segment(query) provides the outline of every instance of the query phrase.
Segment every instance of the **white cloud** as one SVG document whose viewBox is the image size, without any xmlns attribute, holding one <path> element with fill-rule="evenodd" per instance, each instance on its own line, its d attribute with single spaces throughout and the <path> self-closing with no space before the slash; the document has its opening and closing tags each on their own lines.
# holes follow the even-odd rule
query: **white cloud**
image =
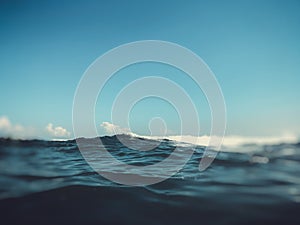
<svg viewBox="0 0 300 225">
<path fill-rule="evenodd" d="M 66 129 L 60 126 L 54 127 L 52 123 L 50 123 L 46 126 L 46 130 L 52 137 L 59 138 L 65 138 L 70 137 L 70 132 Z"/>
<path fill-rule="evenodd" d="M 18 124 L 12 124 L 8 117 L 4 116 L 1 116 L 0 119 L 0 135 L 5 137 L 22 138 L 26 137 L 32 134 L 32 129 L 27 128 L 25 129 L 22 125 Z"/>
<path fill-rule="evenodd" d="M 102 122 L 100 125 L 108 135 L 121 134 L 128 134 L 133 135 L 133 133 L 129 130 L 131 129 L 125 128 L 123 128 L 117 125 L 113 124 L 109 122 Z"/>
<path fill-rule="evenodd" d="M 13 124 L 7 116 L 0 116 L 0 137 L 8 137 L 18 139 L 27 139 L 37 138 L 39 139 L 47 137 L 48 139 L 50 134 L 50 138 L 58 138 L 58 139 L 70 137 L 71 133 L 64 128 L 60 126 L 54 127 L 52 123 L 49 123 L 46 127 L 46 129 L 47 135 L 44 130 L 39 129 L 39 130 L 32 127 L 25 127 L 19 124 Z"/>
<path fill-rule="evenodd" d="M 4 116 L 3 116 L 1 117 L 0 118 L 0 129 L 3 130 L 9 130 L 11 128 L 11 124 L 8 118 Z"/>
</svg>

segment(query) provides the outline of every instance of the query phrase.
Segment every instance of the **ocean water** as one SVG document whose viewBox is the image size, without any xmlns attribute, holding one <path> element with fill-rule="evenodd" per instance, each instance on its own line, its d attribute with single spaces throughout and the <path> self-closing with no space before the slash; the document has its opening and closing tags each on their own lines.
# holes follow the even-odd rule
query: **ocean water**
<svg viewBox="0 0 300 225">
<path fill-rule="evenodd" d="M 300 225 L 300 144 L 254 145 L 239 146 L 240 152 L 219 152 L 215 160 L 207 170 L 200 172 L 198 166 L 204 150 L 202 146 L 197 146 L 193 155 L 184 168 L 175 175 L 160 183 L 148 186 L 138 187 L 131 187 L 112 182 L 104 178 L 92 169 L 83 158 L 74 140 L 66 141 L 17 140 L 5 139 L 0 139 L 0 208 L 1 224 L 296 224 Z M 159 143 L 123 135 L 123 139 L 142 148 L 155 143 L 156 149 L 149 151 L 138 151 L 130 149 L 123 145 L 116 136 L 100 138 L 103 143 L 113 156 L 120 160 L 130 164 L 142 166 L 157 163 L 171 154 L 178 143 L 168 140 L 163 140 Z M 86 151 L 94 148 L 91 142 L 86 147 Z M 186 145 L 180 146 L 188 150 L 192 146 Z"/>
</svg>

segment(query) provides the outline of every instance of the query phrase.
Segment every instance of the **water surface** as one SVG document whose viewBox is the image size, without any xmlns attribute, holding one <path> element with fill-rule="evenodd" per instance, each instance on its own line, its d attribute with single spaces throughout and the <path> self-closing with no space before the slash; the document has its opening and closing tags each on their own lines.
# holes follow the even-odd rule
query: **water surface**
<svg viewBox="0 0 300 225">
<path fill-rule="evenodd" d="M 0 204 L 1 220 L 7 224 L 183 224 L 300 224 L 300 163 L 300 144 L 284 144 L 263 146 L 259 145 L 240 146 L 240 152 L 220 152 L 211 166 L 205 171 L 199 173 L 198 166 L 204 150 L 202 146 L 197 146 L 194 154 L 185 167 L 172 177 L 158 184 L 142 187 L 130 187 L 112 182 L 102 177 L 89 166 L 83 158 L 74 140 L 68 141 L 51 141 L 31 140 L 25 141 L 5 139 L 0 139 Z M 101 137 L 103 143 L 113 156 L 127 163 L 140 166 L 153 164 L 162 160 L 172 153 L 177 143 L 165 139 L 152 151 L 137 151 L 126 147 L 115 137 Z M 153 142 L 127 136 L 121 138 L 142 147 Z M 86 146 L 88 152 L 93 149 L 93 143 Z M 192 148 L 188 144 L 181 148 Z M 247 149 L 247 153 L 243 153 L 243 148 Z"/>
</svg>

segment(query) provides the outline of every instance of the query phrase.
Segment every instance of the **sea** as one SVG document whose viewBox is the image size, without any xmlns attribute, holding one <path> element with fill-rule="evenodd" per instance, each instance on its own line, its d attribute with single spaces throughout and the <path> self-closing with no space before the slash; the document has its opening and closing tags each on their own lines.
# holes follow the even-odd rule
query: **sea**
<svg viewBox="0 0 300 225">
<path fill-rule="evenodd" d="M 238 150 L 232 151 L 219 151 L 213 163 L 204 171 L 199 171 L 199 162 L 203 156 L 206 147 L 186 144 L 180 146 L 185 150 L 194 149 L 193 155 L 177 173 L 161 182 L 149 185 L 133 186 L 117 183 L 107 179 L 94 170 L 86 161 L 79 150 L 76 140 L 58 141 L 30 140 L 16 140 L 5 138 L 0 138 L 0 218 L 1 224 L 51 225 L 70 224 L 137 224 L 141 225 L 180 224 L 283 224 L 300 224 L 300 143 L 287 143 L 263 145 L 251 144 L 238 146 Z M 155 146 L 154 150 L 144 151 L 131 149 L 122 143 L 118 136 L 111 136 L 99 137 L 103 146 L 117 159 L 130 164 L 142 166 L 159 163 L 171 154 L 179 143 L 166 139 L 158 141 L 122 135 L 122 139 L 131 143 L 135 143 L 142 149 L 153 142 Z M 95 146 L 87 138 L 87 144 L 85 151 L 93 150 Z M 115 171 L 121 173 L 127 171 Z M 157 170 L 163 169 L 158 166 Z"/>
</svg>

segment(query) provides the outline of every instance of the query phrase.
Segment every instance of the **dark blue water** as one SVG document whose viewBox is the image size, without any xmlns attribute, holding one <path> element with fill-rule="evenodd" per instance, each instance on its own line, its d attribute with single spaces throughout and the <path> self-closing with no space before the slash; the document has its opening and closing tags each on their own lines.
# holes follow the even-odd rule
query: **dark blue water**
<svg viewBox="0 0 300 225">
<path fill-rule="evenodd" d="M 5 139 L 0 139 L 0 208 L 1 224 L 300 224 L 300 144 L 286 144 L 263 146 L 255 145 L 241 146 L 239 153 L 220 152 L 211 166 L 203 172 L 199 172 L 198 168 L 204 149 L 200 146 L 196 147 L 196 151 L 184 168 L 171 178 L 160 183 L 144 187 L 130 187 L 114 183 L 102 177 L 91 168 L 82 157 L 75 141 L 42 141 L 38 140 L 24 141 Z M 137 151 L 126 148 L 116 137 L 103 137 L 102 142 L 116 158 L 127 163 L 142 166 L 156 163 L 167 157 L 176 148 L 176 143 L 164 139 L 153 151 Z M 153 142 L 127 136 L 122 137 L 140 146 Z M 86 148 L 94 149 L 90 143 Z M 247 149 L 247 153 L 243 153 L 243 148 Z M 191 148 L 187 145 L 182 148 Z"/>
</svg>

